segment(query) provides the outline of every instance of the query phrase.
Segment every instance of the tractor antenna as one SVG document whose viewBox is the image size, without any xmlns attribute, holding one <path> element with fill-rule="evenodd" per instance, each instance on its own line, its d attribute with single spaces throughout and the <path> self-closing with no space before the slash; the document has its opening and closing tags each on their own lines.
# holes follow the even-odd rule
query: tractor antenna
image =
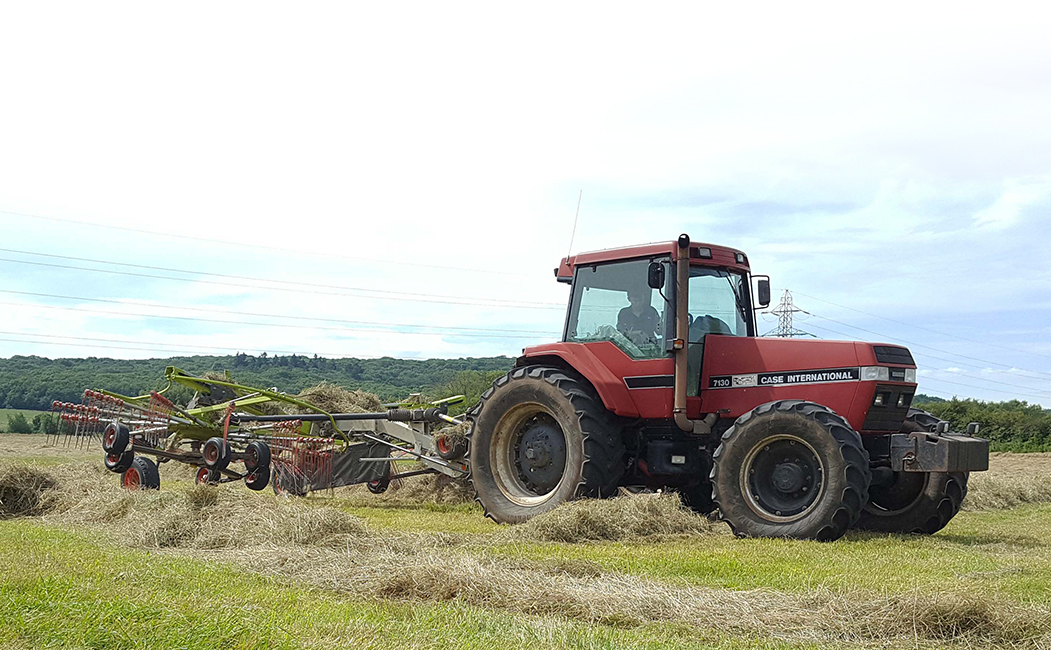
<svg viewBox="0 0 1051 650">
<path fill-rule="evenodd" d="M 569 249 L 567 253 L 567 259 L 571 254 L 571 252 L 576 230 L 579 217 L 579 212 L 582 199 L 582 190 L 581 188 L 578 198 L 578 203 L 575 216 L 569 245 Z"/>
<path fill-rule="evenodd" d="M 776 308 L 767 312 L 778 317 L 778 323 L 777 327 L 762 336 L 768 336 L 786 338 L 790 337 L 807 336 L 818 338 L 814 334 L 797 329 L 793 326 L 793 315 L 796 313 L 809 313 L 793 305 L 793 297 L 787 288 L 783 293 L 780 302 Z"/>
</svg>

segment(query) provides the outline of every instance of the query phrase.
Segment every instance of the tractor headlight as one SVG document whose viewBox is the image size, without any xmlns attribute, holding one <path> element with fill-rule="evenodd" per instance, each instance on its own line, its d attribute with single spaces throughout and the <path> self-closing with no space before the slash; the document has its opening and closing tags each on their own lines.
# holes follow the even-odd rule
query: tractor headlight
<svg viewBox="0 0 1051 650">
<path fill-rule="evenodd" d="M 873 366 L 871 367 L 863 367 L 862 369 L 861 376 L 862 380 L 879 381 L 889 381 L 889 368 L 884 366 Z"/>
<path fill-rule="evenodd" d="M 913 368 L 909 368 L 905 370 L 905 377 L 904 381 L 908 383 L 917 383 L 917 369 Z"/>
<path fill-rule="evenodd" d="M 884 399 L 885 393 L 876 393 L 875 398 L 873 404 L 874 406 L 881 407 L 885 405 Z"/>
</svg>

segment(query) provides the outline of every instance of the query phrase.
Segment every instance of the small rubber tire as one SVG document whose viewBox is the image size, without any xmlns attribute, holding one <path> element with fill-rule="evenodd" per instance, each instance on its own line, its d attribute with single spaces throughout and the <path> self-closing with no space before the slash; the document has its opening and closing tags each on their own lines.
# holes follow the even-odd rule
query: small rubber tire
<svg viewBox="0 0 1051 650">
<path fill-rule="evenodd" d="M 122 473 L 122 486 L 126 489 L 130 490 L 149 489 L 156 490 L 160 488 L 160 477 L 157 464 L 147 457 L 141 456 L 136 456 L 129 467 Z"/>
<path fill-rule="evenodd" d="M 471 424 L 467 435 L 472 484 L 486 515 L 498 523 L 520 523 L 569 501 L 581 498 L 606 498 L 615 496 L 626 469 L 625 447 L 620 424 L 608 410 L 590 385 L 567 370 L 546 366 L 526 366 L 515 368 L 495 381 L 481 396 L 479 403 L 468 413 Z M 522 480 L 525 470 L 520 459 L 513 461 L 510 456 L 516 447 L 511 439 L 522 435 L 523 428 L 539 417 L 558 425 L 565 443 L 564 467 L 557 483 L 547 492 L 539 494 Z"/>
<path fill-rule="evenodd" d="M 217 485 L 219 482 L 222 474 L 217 470 L 210 469 L 206 467 L 200 467 L 195 476 L 195 485 Z"/>
<path fill-rule="evenodd" d="M 206 467 L 220 471 L 226 469 L 231 461 L 232 455 L 231 449 L 227 441 L 220 437 L 212 437 L 207 440 L 202 448 L 202 458 Z"/>
<path fill-rule="evenodd" d="M 108 423 L 102 434 L 102 446 L 107 455 L 118 455 L 127 450 L 130 442 L 130 429 L 125 425 L 117 421 Z"/>
<path fill-rule="evenodd" d="M 112 472 L 121 474 L 127 470 L 131 466 L 135 456 L 133 450 L 128 450 L 121 454 L 108 454 L 104 456 L 104 464 L 107 470 Z"/>
<path fill-rule="evenodd" d="M 885 487 L 874 486 L 870 488 L 869 500 L 855 526 L 857 529 L 879 532 L 909 534 L 933 534 L 944 528 L 959 511 L 967 492 L 968 472 L 896 472 L 894 483 Z M 929 422 L 907 419 L 902 429 L 903 433 L 934 430 L 926 428 Z"/>
<path fill-rule="evenodd" d="M 386 473 L 380 478 L 373 481 L 366 482 L 366 488 L 373 494 L 381 494 L 385 492 L 389 489 L 391 482 L 390 474 Z"/>
<path fill-rule="evenodd" d="M 271 478 L 271 467 L 268 465 L 264 467 L 259 467 L 249 472 L 245 478 L 245 484 L 250 490 L 259 491 L 265 489 L 269 483 Z"/>
<path fill-rule="evenodd" d="M 439 434 L 435 438 L 435 449 L 439 457 L 445 460 L 457 460 L 463 458 L 467 452 L 467 444 L 465 439 L 458 440 L 450 444 L 448 438 Z"/>
<path fill-rule="evenodd" d="M 713 456 L 712 483 L 714 488 L 713 499 L 718 504 L 720 517 L 741 537 L 776 537 L 830 541 L 838 539 L 857 521 L 868 498 L 871 476 L 868 454 L 859 435 L 846 420 L 825 406 L 801 400 L 782 400 L 762 405 L 743 415 L 724 434 Z M 758 489 L 768 483 L 776 491 L 777 472 L 762 476 L 754 473 L 753 462 L 786 441 L 819 465 L 814 474 L 820 474 L 820 486 L 814 496 L 795 513 L 778 516 L 780 511 L 770 512 L 762 505 Z M 801 494 L 807 491 L 804 486 L 796 491 Z"/>
<path fill-rule="evenodd" d="M 265 467 L 269 470 L 271 459 L 271 451 L 269 445 L 261 441 L 251 441 L 246 447 L 244 454 L 244 463 L 246 470 L 250 473 L 259 468 Z"/>
</svg>

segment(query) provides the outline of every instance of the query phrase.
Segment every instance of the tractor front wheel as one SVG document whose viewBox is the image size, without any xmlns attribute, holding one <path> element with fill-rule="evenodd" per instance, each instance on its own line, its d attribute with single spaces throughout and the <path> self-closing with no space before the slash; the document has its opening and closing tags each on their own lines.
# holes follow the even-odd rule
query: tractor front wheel
<svg viewBox="0 0 1051 650">
<path fill-rule="evenodd" d="M 859 436 L 841 416 L 819 404 L 797 400 L 784 400 L 763 405 L 740 417 L 724 435 L 713 457 L 712 481 L 721 519 L 727 521 L 737 535 L 745 537 L 780 537 L 814 539 L 828 541 L 840 538 L 857 520 L 868 497 L 871 478 L 868 455 Z"/>
<path fill-rule="evenodd" d="M 896 472 L 890 485 L 871 486 L 868 502 L 855 526 L 860 529 L 880 532 L 899 533 L 932 534 L 944 528 L 959 511 L 967 491 L 968 472 Z M 931 431 L 938 422 L 930 422 L 928 418 L 938 419 L 920 410 L 921 417 L 914 417 L 912 410 L 902 428 L 902 432 Z"/>
<path fill-rule="evenodd" d="M 486 515 L 500 523 L 520 523 L 575 498 L 614 496 L 625 471 L 625 450 L 620 427 L 588 384 L 555 367 L 530 366 L 516 368 L 496 381 L 484 394 L 470 416 L 472 424 L 467 436 L 472 482 Z"/>
</svg>

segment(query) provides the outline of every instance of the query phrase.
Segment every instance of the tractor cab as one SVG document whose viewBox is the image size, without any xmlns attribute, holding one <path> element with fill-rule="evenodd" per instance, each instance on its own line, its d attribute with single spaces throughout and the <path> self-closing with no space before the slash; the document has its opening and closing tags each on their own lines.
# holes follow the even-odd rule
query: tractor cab
<svg viewBox="0 0 1051 650">
<path fill-rule="evenodd" d="M 676 262 L 679 258 L 677 241 L 582 254 L 564 259 L 555 274 L 558 280 L 573 285 L 563 333 L 563 342 L 584 344 L 607 342 L 633 361 L 666 360 L 665 364 L 646 364 L 656 371 L 664 365 L 669 379 L 678 341 L 682 341 L 688 350 L 687 397 L 699 397 L 704 344 L 708 335 L 756 337 L 753 295 L 759 308 L 769 304 L 769 280 L 763 277 L 752 280 L 745 255 L 738 250 L 692 242 L 686 249 L 688 276 L 684 293 L 676 291 Z M 677 301 L 681 300 L 685 296 L 686 307 L 683 325 L 687 337 L 679 337 Z"/>
</svg>

